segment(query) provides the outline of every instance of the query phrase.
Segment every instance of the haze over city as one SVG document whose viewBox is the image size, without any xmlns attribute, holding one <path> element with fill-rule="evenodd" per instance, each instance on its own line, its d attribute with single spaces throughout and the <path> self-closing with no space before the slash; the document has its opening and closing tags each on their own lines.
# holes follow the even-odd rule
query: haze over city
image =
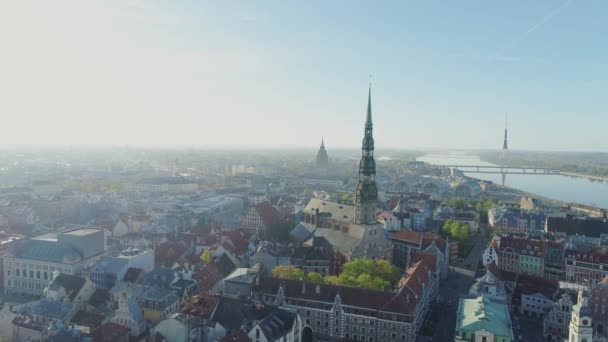
<svg viewBox="0 0 608 342">
<path fill-rule="evenodd" d="M 484 1 L 332 2 L 271 2 L 55 1 L 5 1 L 0 4 L 0 39 L 3 43 L 0 64 L 0 108 L 4 129 L 0 139 L 2 146 L 17 145 L 180 145 L 210 147 L 317 147 L 323 135 L 328 148 L 358 148 L 370 73 L 372 77 L 377 145 L 384 148 L 499 149 L 507 113 L 512 150 L 608 151 L 605 129 L 608 125 L 606 91 L 608 87 L 607 2 L 598 1 L 525 1 L 491 2 Z"/>
</svg>

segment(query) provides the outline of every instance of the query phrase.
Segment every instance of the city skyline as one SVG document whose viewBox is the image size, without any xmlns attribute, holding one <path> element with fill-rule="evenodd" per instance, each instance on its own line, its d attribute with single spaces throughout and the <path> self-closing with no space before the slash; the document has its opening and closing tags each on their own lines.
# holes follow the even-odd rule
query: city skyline
<svg viewBox="0 0 608 342">
<path fill-rule="evenodd" d="M 574 1 L 492 4 L 472 0 L 460 5 L 436 2 L 411 2 L 380 6 L 366 3 L 289 5 L 277 2 L 263 6 L 239 3 L 84 2 L 55 3 L 15 2 L 0 4 L 0 37 L 6 42 L 0 70 L 4 76 L 0 83 L 5 99 L 0 104 L 6 128 L 0 139 L 1 145 L 163 145 L 235 148 L 317 148 L 323 136 L 328 150 L 358 147 L 361 133 L 360 123 L 364 118 L 368 75 L 373 73 L 376 139 L 379 149 L 497 149 L 502 146 L 505 112 L 509 115 L 509 149 L 520 150 L 608 151 L 608 142 L 604 138 L 607 105 L 602 92 L 608 84 L 607 48 L 600 43 L 608 28 L 601 15 L 608 6 L 600 1 L 578 2 Z"/>
</svg>

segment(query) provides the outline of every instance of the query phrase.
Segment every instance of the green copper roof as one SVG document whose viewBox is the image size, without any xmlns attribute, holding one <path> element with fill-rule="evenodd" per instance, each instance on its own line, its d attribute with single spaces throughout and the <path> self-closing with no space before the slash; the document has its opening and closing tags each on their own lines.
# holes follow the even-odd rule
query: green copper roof
<svg viewBox="0 0 608 342">
<path fill-rule="evenodd" d="M 472 299 L 466 298 L 461 298 L 459 305 L 456 329 L 461 335 L 464 332 L 470 333 L 483 330 L 490 332 L 497 336 L 505 337 L 509 339 L 513 339 L 513 335 L 511 327 L 511 323 L 507 306 L 503 304 L 495 302 L 483 296 Z"/>
<path fill-rule="evenodd" d="M 369 87 L 368 100 L 367 113 L 365 126 L 368 127 L 372 127 L 373 125 L 372 120 L 372 116 L 371 97 L 371 83 Z"/>
</svg>

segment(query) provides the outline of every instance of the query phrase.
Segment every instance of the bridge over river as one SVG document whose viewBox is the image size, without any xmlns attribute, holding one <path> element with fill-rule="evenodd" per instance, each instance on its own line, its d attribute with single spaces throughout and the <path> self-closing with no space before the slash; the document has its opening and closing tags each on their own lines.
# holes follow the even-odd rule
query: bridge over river
<svg viewBox="0 0 608 342">
<path fill-rule="evenodd" d="M 562 173 L 559 170 L 546 168 L 532 167 L 513 167 L 509 166 L 487 165 L 473 165 L 451 164 L 433 164 L 436 166 L 454 169 L 458 169 L 464 172 L 471 173 L 501 174 L 508 174 L 553 175 L 558 175 Z"/>
</svg>

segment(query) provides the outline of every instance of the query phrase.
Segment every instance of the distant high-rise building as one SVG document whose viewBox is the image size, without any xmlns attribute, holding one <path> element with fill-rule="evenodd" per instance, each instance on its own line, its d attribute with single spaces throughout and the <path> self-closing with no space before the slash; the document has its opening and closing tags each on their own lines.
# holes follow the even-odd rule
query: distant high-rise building
<svg viewBox="0 0 608 342">
<path fill-rule="evenodd" d="M 315 163 L 316 168 L 327 168 L 329 165 L 329 161 L 327 152 L 325 148 L 324 141 L 322 137 L 322 141 L 318 152 L 316 158 L 316 165 Z"/>
<path fill-rule="evenodd" d="M 371 100 L 371 85 L 370 83 L 368 98 L 367 113 L 364 131 L 364 136 L 362 144 L 362 156 L 359 167 L 359 178 L 355 195 L 355 222 L 359 224 L 372 224 L 376 223 L 376 210 L 378 198 L 378 193 L 375 180 L 376 168 L 375 162 L 373 154 L 374 147 L 372 115 Z"/>
</svg>

